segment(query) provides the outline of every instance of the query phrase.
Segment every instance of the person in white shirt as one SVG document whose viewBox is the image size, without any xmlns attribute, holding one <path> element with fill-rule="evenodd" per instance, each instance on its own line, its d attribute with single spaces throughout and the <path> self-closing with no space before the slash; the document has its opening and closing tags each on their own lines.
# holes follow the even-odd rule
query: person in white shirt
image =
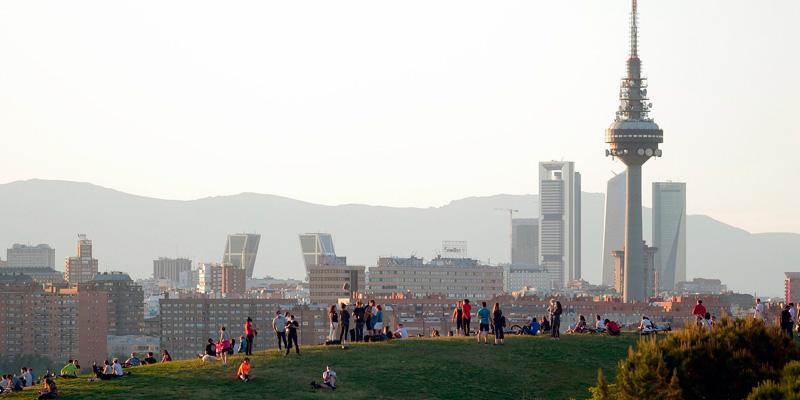
<svg viewBox="0 0 800 400">
<path fill-rule="evenodd" d="M 122 366 L 119 362 L 119 360 L 115 358 L 112 365 L 113 374 L 119 377 L 124 375 L 123 374 Z"/>
<path fill-rule="evenodd" d="M 287 348 L 287 339 L 285 331 L 286 323 L 286 319 L 279 310 L 276 313 L 276 315 L 272 322 L 273 329 L 276 334 L 279 350 L 280 351 L 282 350 L 282 346 Z"/>
<path fill-rule="evenodd" d="M 311 387 L 314 389 L 325 389 L 336 390 L 336 381 L 337 377 L 336 372 L 331 369 L 328 365 L 322 375 L 323 380 L 322 384 L 318 384 L 314 381 L 311 382 Z"/>
<path fill-rule="evenodd" d="M 20 375 L 25 381 L 24 386 L 29 387 L 33 385 L 33 379 L 30 371 L 25 367 L 24 366 L 21 370 L 21 375 Z"/>
<path fill-rule="evenodd" d="M 404 324 L 399 324 L 397 329 L 394 333 L 394 337 L 397 338 L 407 338 L 409 337 L 407 329 L 402 325 Z"/>
<path fill-rule="evenodd" d="M 756 301 L 754 318 L 759 320 L 763 320 L 764 318 L 764 306 L 761 302 L 760 298 L 757 298 Z"/>
<path fill-rule="evenodd" d="M 639 329 L 642 334 L 647 334 L 651 333 L 655 331 L 655 328 L 652 322 L 647 316 L 643 316 L 641 321 L 640 324 Z"/>
<path fill-rule="evenodd" d="M 600 332 L 604 332 L 605 330 L 605 325 L 604 321 L 599 314 L 597 315 L 596 316 L 596 320 L 595 329 Z"/>
<path fill-rule="evenodd" d="M 794 304 L 795 303 L 789 303 L 789 308 L 790 306 L 789 312 L 791 316 L 793 326 L 796 325 L 797 321 L 797 310 Z"/>
</svg>

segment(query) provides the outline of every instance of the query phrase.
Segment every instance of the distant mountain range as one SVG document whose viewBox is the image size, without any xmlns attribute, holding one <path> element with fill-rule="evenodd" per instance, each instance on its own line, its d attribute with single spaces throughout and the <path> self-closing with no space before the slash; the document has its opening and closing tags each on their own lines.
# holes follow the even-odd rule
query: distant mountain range
<svg viewBox="0 0 800 400">
<path fill-rule="evenodd" d="M 304 270 L 297 234 L 305 232 L 330 232 L 334 238 L 337 254 L 347 256 L 350 264 L 373 265 L 377 257 L 386 255 L 405 256 L 412 254 L 428 258 L 437 254 L 443 240 L 467 240 L 469 256 L 493 263 L 509 261 L 509 216 L 495 208 L 513 208 L 521 211 L 514 217 L 534 217 L 538 206 L 538 195 L 501 195 L 465 198 L 440 207 L 406 208 L 360 205 L 324 206 L 272 195 L 246 193 L 187 201 L 163 200 L 132 195 L 86 183 L 61 181 L 29 180 L 0 185 L 0 248 L 16 243 L 48 243 L 55 247 L 58 261 L 74 253 L 77 233 L 85 233 L 92 239 L 101 270 L 122 270 L 137 278 L 152 274 L 152 260 L 160 256 L 187 256 L 197 262 L 221 260 L 227 233 L 254 232 L 262 235 L 254 276 L 304 277 Z M 720 278 L 733 290 L 764 295 L 783 294 L 783 271 L 800 270 L 800 233 L 771 233 L 753 234 L 702 215 L 689 215 L 688 222 L 687 276 Z M 599 283 L 601 275 L 602 229 L 604 195 L 595 193 L 582 193 L 583 234 L 582 241 L 583 277 L 591 282 Z M 650 238 L 650 209 L 644 209 L 645 237 Z"/>
</svg>

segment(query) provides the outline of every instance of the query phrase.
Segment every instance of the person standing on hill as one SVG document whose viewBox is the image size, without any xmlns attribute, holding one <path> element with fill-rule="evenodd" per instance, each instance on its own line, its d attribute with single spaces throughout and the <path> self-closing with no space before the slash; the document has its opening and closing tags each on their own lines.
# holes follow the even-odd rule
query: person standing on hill
<svg viewBox="0 0 800 400">
<path fill-rule="evenodd" d="M 780 324 L 781 330 L 785 332 L 791 339 L 793 335 L 792 328 L 793 325 L 790 312 L 789 311 L 789 305 L 785 305 L 781 313 L 780 320 Z"/>
<path fill-rule="evenodd" d="M 374 336 L 374 323 L 372 307 L 368 305 L 364 307 L 365 317 L 364 316 L 367 332 L 368 336 Z"/>
<path fill-rule="evenodd" d="M 374 324 L 374 330 L 378 332 L 381 332 L 384 326 L 383 320 L 383 316 L 382 307 L 379 303 L 375 308 L 377 310 L 373 316 Z"/>
<path fill-rule="evenodd" d="M 756 303 L 754 307 L 754 318 L 758 320 L 764 320 L 764 304 L 762 303 L 760 298 L 756 298 Z"/>
<path fill-rule="evenodd" d="M 462 325 L 464 336 L 470 336 L 471 306 L 469 299 L 464 299 L 462 305 L 463 318 L 462 319 Z"/>
<path fill-rule="evenodd" d="M 329 334 L 327 340 L 331 342 L 335 340 L 335 336 L 338 331 L 339 319 L 337 311 L 335 305 L 330 305 L 328 313 L 329 323 Z"/>
<path fill-rule="evenodd" d="M 481 338 L 483 338 L 484 344 L 488 344 L 488 336 L 490 328 L 490 311 L 486 307 L 486 303 L 485 301 L 481 303 L 482 307 L 478 310 L 477 315 L 479 319 L 479 329 L 478 333 L 477 338 L 478 343 L 481 343 Z"/>
<path fill-rule="evenodd" d="M 231 340 L 229 332 L 227 332 L 225 326 L 220 326 L 220 334 L 218 342 L 220 344 L 221 350 L 219 354 L 222 361 L 222 365 L 225 366 L 227 365 L 227 357 L 229 353 L 232 353 L 231 344 Z"/>
<path fill-rule="evenodd" d="M 345 347 L 345 342 L 348 337 L 350 321 L 350 313 L 347 311 L 345 303 L 341 303 L 340 320 L 340 330 L 339 339 L 342 349 L 346 348 Z"/>
<path fill-rule="evenodd" d="M 286 347 L 286 351 L 283 355 L 288 355 L 293 344 L 296 351 L 296 354 L 300 354 L 297 331 L 299 327 L 299 323 L 295 320 L 294 315 L 290 315 L 288 320 L 286 324 L 286 329 L 288 342 L 288 346 Z"/>
<path fill-rule="evenodd" d="M 254 348 L 254 339 L 257 334 L 257 332 L 254 328 L 251 317 L 248 317 L 245 324 L 245 335 L 247 342 L 247 346 L 245 354 L 247 355 L 251 355 Z"/>
<path fill-rule="evenodd" d="M 560 301 L 556 301 L 555 299 L 550 299 L 550 306 L 548 310 L 550 314 L 551 318 L 551 338 L 555 340 L 560 339 L 560 322 L 563 309 Z"/>
<path fill-rule="evenodd" d="M 797 322 L 797 310 L 794 303 L 789 303 L 788 306 L 789 306 L 789 310 L 788 310 L 791 316 L 792 325 L 794 328 L 794 326 Z"/>
<path fill-rule="evenodd" d="M 282 313 L 278 310 L 272 322 L 272 326 L 277 338 L 278 346 L 280 351 L 284 350 L 280 346 L 287 347 L 287 340 L 285 330 L 286 320 Z"/>
<path fill-rule="evenodd" d="M 697 320 L 697 324 L 702 326 L 702 322 L 704 318 L 707 311 L 704 305 L 703 304 L 702 300 L 698 299 L 696 304 L 693 309 L 692 314 L 696 319 Z"/>
<path fill-rule="evenodd" d="M 462 304 L 463 304 L 461 300 L 459 300 L 453 312 L 452 318 L 452 322 L 456 325 L 456 329 L 457 335 L 461 335 L 463 328 L 463 313 Z"/>
<path fill-rule="evenodd" d="M 355 321 L 355 341 L 358 342 L 362 341 L 364 336 L 365 314 L 365 308 L 363 305 L 361 300 L 358 300 L 352 313 Z"/>
<path fill-rule="evenodd" d="M 500 345 L 504 344 L 504 334 L 505 318 L 500 308 L 499 303 L 495 303 L 492 313 L 492 323 L 495 335 L 495 339 L 494 343 L 495 345 L 500 344 Z"/>
</svg>

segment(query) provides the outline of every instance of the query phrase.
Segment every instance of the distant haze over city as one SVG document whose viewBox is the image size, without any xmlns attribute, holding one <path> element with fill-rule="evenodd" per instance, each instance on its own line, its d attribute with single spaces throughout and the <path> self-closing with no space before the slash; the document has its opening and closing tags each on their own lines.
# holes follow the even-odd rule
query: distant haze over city
<svg viewBox="0 0 800 400">
<path fill-rule="evenodd" d="M 376 2 L 246 2 L 225 5 L 180 1 L 152 3 L 89 0 L 51 3 L 43 10 L 39 2 L 5 1 L 0 16 L 0 43 L 5 59 L 0 85 L 0 129 L 4 151 L 0 160 L 0 183 L 35 178 L 86 181 L 140 195 L 185 200 L 246 192 L 272 193 L 326 205 L 353 203 L 405 207 L 443 206 L 453 199 L 502 193 L 524 194 L 537 192 L 536 162 L 554 159 L 575 161 L 585 191 L 599 193 L 621 164 L 604 156 L 603 133 L 617 110 L 619 86 L 627 50 L 629 1 L 511 2 L 492 4 L 459 1 L 386 3 Z M 688 213 L 709 215 L 752 232 L 800 232 L 798 152 L 800 133 L 794 110 L 800 86 L 800 52 L 792 51 L 800 32 L 800 4 L 797 0 L 712 2 L 646 1 L 640 5 L 640 46 L 655 118 L 665 133 L 664 158 L 649 162 L 643 174 L 644 189 L 653 181 L 674 180 L 688 182 Z M 325 228 L 320 221 L 301 229 Z M 90 230 L 75 223 L 69 230 Z M 351 239 L 339 234 L 343 246 Z"/>
<path fill-rule="evenodd" d="M 536 216 L 539 199 L 534 195 L 499 195 L 455 200 L 440 208 L 403 208 L 359 205 L 325 206 L 272 195 L 247 193 L 188 201 L 165 200 L 136 196 L 85 183 L 32 180 L 0 185 L 0 219 L 4 227 L 0 232 L 0 246 L 10 246 L 14 243 L 48 243 L 56 247 L 56 267 L 63 270 L 63 257 L 74 255 L 77 233 L 86 233 L 94 243 L 94 256 L 99 259 L 101 271 L 122 270 L 139 279 L 152 274 L 152 260 L 160 256 L 187 256 L 195 262 L 221 261 L 227 233 L 254 232 L 262 234 L 254 275 L 301 278 L 305 275 L 297 233 L 322 231 L 333 234 L 337 254 L 347 256 L 349 264 L 374 265 L 377 257 L 386 255 L 432 257 L 441 249 L 442 240 L 467 240 L 469 256 L 494 263 L 509 261 L 509 215 L 494 209 L 508 207 L 520 210 L 518 217 Z M 750 293 L 777 295 L 782 293 L 783 273 L 800 265 L 800 235 L 788 233 L 753 234 L 703 215 L 689 215 L 687 223 L 688 249 L 687 277 L 720 278 L 730 289 Z M 583 193 L 583 227 L 582 244 L 583 278 L 594 283 L 600 283 L 602 244 L 603 194 Z M 646 208 L 644 214 L 644 237 L 650 242 L 650 209 Z"/>
</svg>

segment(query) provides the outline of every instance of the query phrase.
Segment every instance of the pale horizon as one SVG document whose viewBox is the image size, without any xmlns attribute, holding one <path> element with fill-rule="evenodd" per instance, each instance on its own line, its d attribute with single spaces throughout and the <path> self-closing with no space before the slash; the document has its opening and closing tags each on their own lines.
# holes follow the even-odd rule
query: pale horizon
<svg viewBox="0 0 800 400">
<path fill-rule="evenodd" d="M 461 198 L 502 194 L 537 194 L 537 162 L 558 159 L 575 161 L 586 192 L 603 193 L 607 179 L 624 167 L 604 156 L 603 133 L 613 119 L 627 51 L 629 1 L 597 3 L 586 0 L 572 3 L 512 2 L 487 6 L 478 2 L 406 2 L 403 7 L 367 2 L 301 4 L 245 2 L 230 6 L 181 1 L 160 4 L 81 1 L 67 3 L 5 2 L 0 17 L 0 44 L 6 59 L 0 81 L 1 182 L 35 179 L 81 181 L 144 197 L 185 200 L 247 192 L 271 194 L 324 205 L 361 204 L 403 207 L 436 207 Z M 800 53 L 792 50 L 800 31 L 793 18 L 800 14 L 800 3 L 787 0 L 764 3 L 737 1 L 723 3 L 640 1 L 640 53 L 649 82 L 654 119 L 664 131 L 663 157 L 644 166 L 643 205 L 650 207 L 650 182 L 669 180 L 687 182 L 688 213 L 705 215 L 751 232 L 800 232 L 800 213 L 793 211 L 800 194 L 795 149 L 800 148 L 800 131 L 791 110 L 800 87 Z"/>
</svg>

